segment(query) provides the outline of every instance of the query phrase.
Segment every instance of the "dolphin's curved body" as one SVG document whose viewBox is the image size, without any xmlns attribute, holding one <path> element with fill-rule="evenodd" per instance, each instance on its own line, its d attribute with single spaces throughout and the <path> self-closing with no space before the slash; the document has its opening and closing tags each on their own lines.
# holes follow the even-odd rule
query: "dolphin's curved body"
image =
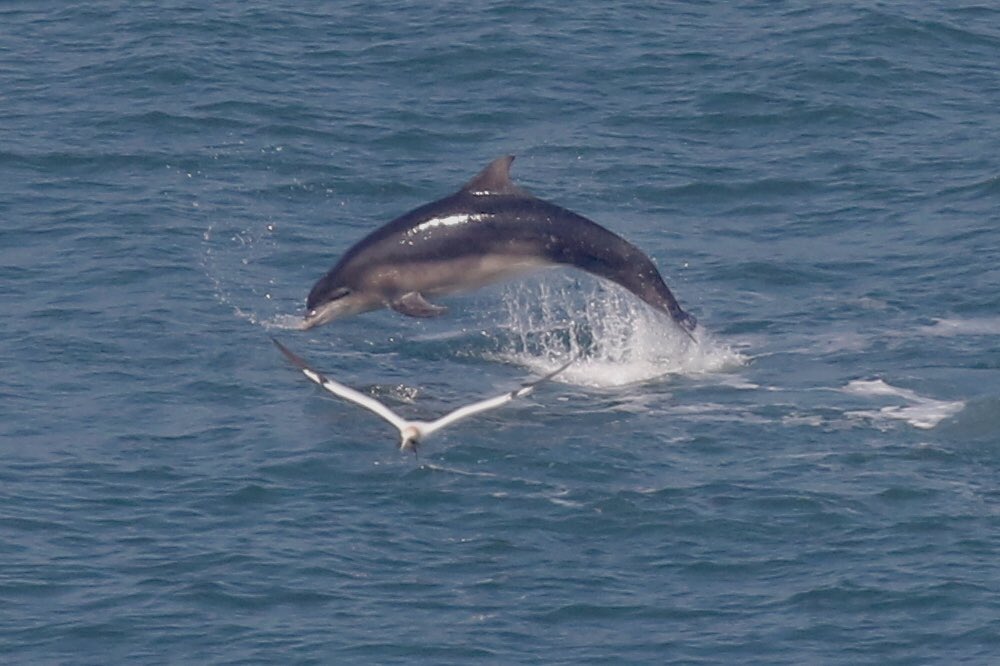
<svg viewBox="0 0 1000 666">
<path fill-rule="evenodd" d="M 544 266 L 569 265 L 619 284 L 656 309 L 666 313 L 688 333 L 695 329 L 696 319 L 681 308 L 650 258 L 636 246 L 587 218 L 531 195 L 510 180 L 509 171 L 513 156 L 498 157 L 456 193 L 413 210 L 379 228 L 350 248 L 333 268 L 314 285 L 308 297 L 303 329 L 308 329 L 345 316 L 386 307 L 416 318 L 442 315 L 447 308 L 429 302 L 428 297 L 470 290 Z"/>
</svg>

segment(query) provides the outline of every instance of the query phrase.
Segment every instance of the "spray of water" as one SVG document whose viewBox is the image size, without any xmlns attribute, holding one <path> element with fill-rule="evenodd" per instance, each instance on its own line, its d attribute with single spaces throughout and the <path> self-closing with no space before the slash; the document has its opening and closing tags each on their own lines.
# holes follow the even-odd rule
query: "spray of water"
<svg viewBox="0 0 1000 666">
<path fill-rule="evenodd" d="M 280 303 L 273 293 L 277 281 L 275 277 L 267 278 L 262 269 L 262 260 L 274 252 L 274 241 L 275 225 L 269 223 L 261 229 L 230 229 L 218 231 L 213 222 L 203 233 L 202 267 L 213 286 L 214 295 L 219 303 L 231 309 L 234 315 L 252 324 L 268 330 L 293 330 L 301 328 L 302 322 L 301 315 L 286 313 L 301 306 L 298 302 Z"/>
<path fill-rule="evenodd" d="M 526 366 L 539 372 L 552 368 L 569 357 L 580 358 L 578 362 L 563 374 L 564 382 L 597 387 L 617 386 L 650 380 L 672 374 L 692 375 L 725 371 L 743 366 L 747 362 L 743 356 L 716 340 L 703 328 L 696 329 L 694 341 L 672 322 L 617 286 L 594 280 L 564 278 L 514 283 L 504 289 L 495 356 L 502 360 Z"/>
</svg>

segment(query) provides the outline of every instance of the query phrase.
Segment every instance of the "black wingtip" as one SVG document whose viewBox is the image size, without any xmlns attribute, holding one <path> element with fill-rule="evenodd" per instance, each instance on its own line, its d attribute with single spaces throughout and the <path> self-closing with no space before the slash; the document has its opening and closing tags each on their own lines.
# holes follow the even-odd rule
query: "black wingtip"
<svg viewBox="0 0 1000 666">
<path fill-rule="evenodd" d="M 555 370 L 545 375 L 537 381 L 542 382 L 547 381 L 564 372 L 567 368 L 578 360 L 580 356 L 575 356 Z"/>
<path fill-rule="evenodd" d="M 581 355 L 577 355 L 556 369 L 531 382 L 521 385 L 523 386 L 510 394 L 514 397 L 521 397 L 531 392 L 537 386 L 550 380 L 564 371 L 579 359 Z"/>
<path fill-rule="evenodd" d="M 308 366 L 304 360 L 291 351 L 275 338 L 276 337 L 271 336 L 271 340 L 288 360 L 299 369 L 308 369 Z"/>
</svg>

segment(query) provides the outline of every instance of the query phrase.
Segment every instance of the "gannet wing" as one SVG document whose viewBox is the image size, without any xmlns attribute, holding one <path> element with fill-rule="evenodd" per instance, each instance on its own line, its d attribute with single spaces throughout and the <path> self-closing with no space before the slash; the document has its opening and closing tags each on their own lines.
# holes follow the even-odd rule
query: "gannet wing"
<svg viewBox="0 0 1000 666">
<path fill-rule="evenodd" d="M 575 357 L 557 369 L 532 382 L 525 384 L 518 389 L 510 392 L 461 407 L 436 420 L 425 425 L 423 433 L 425 437 L 451 424 L 468 417 L 503 405 L 515 399 L 530 394 L 538 385 L 551 379 L 568 368 L 576 360 Z"/>
<path fill-rule="evenodd" d="M 305 376 L 328 391 L 341 398 L 354 403 L 376 414 L 393 425 L 402 432 L 409 424 L 383 404 L 371 397 L 331 379 L 313 368 L 303 359 L 289 350 L 276 339 L 272 338 L 274 343 L 290 362 L 301 370 Z"/>
</svg>

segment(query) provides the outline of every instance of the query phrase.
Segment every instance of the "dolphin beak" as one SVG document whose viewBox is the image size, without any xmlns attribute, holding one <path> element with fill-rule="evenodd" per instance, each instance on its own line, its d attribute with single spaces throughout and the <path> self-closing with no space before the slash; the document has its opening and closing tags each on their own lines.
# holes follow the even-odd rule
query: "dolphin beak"
<svg viewBox="0 0 1000 666">
<path fill-rule="evenodd" d="M 330 301 L 307 311 L 301 324 L 301 330 L 307 330 L 324 324 L 338 317 L 344 309 L 343 303 L 336 301 Z"/>
<path fill-rule="evenodd" d="M 375 309 L 382 306 L 381 300 L 372 297 L 368 294 L 355 292 L 348 289 L 339 289 L 329 298 L 321 302 L 315 303 L 310 299 L 307 303 L 307 309 L 301 327 L 303 331 L 348 316 Z"/>
<path fill-rule="evenodd" d="M 299 327 L 300 330 L 308 330 L 323 323 L 316 309 L 306 313 Z"/>
</svg>

